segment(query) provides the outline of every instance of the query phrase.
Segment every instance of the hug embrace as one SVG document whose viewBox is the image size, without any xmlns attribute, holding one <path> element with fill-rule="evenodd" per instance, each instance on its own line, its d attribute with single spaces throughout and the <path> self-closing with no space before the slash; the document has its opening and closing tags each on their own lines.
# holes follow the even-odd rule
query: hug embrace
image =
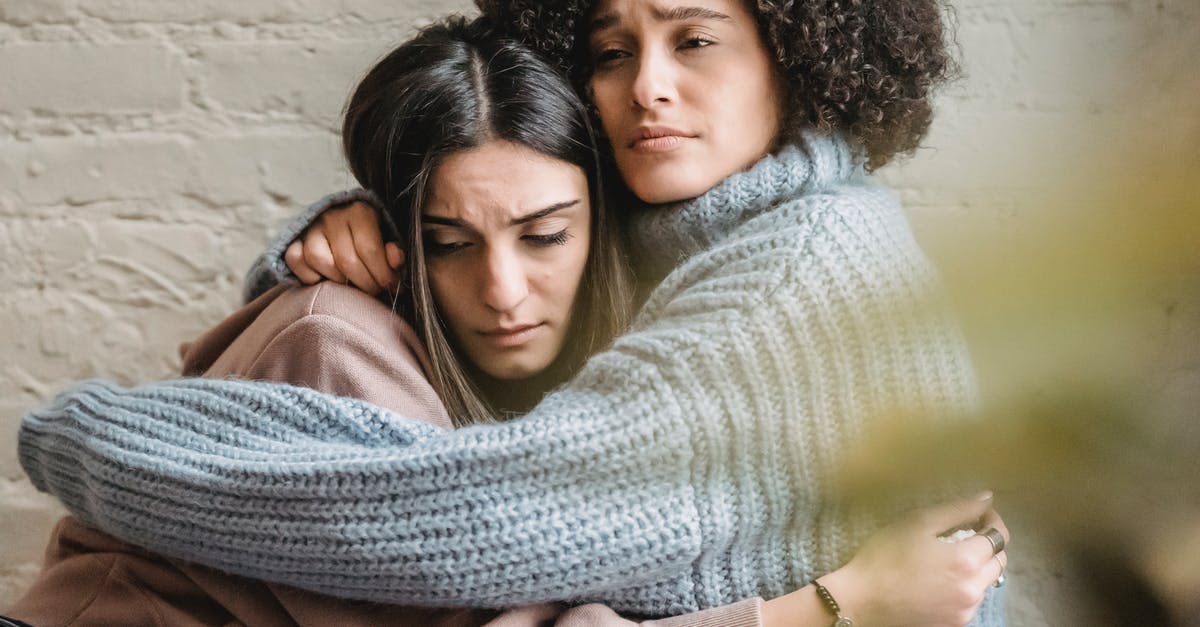
<svg viewBox="0 0 1200 627">
<path fill-rule="evenodd" d="M 874 421 L 908 413 L 956 421 L 969 418 L 977 393 L 967 350 L 898 201 L 868 173 L 916 147 L 930 125 L 932 90 L 953 72 L 937 0 L 805 3 L 729 0 L 480 1 L 480 19 L 450 18 L 425 28 L 370 69 L 348 102 L 342 135 L 347 162 L 363 189 L 332 195 L 300 215 L 250 272 L 246 306 L 184 349 L 184 379 L 126 388 L 99 381 L 82 382 L 24 420 L 19 441 L 21 463 L 36 486 L 59 497 L 72 513 L 55 530 L 40 579 L 7 615 L 29 624 L 159 624 L 666 625 L 1002 625 L 1008 531 L 987 495 L 950 498 L 952 486 L 919 486 L 884 503 L 862 504 L 834 492 L 829 474 Z"/>
</svg>

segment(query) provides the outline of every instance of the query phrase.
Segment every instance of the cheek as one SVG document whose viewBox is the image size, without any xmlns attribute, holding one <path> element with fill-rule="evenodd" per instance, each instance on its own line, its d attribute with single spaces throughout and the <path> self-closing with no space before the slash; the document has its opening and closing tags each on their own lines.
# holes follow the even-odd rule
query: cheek
<svg viewBox="0 0 1200 627">
<path fill-rule="evenodd" d="M 569 274 L 573 277 L 571 291 L 573 292 L 577 290 L 582 280 L 587 263 L 589 250 L 587 243 L 587 234 L 580 237 L 582 241 L 573 252 L 572 267 L 572 272 Z"/>
<path fill-rule="evenodd" d="M 773 64 L 767 63 L 761 67 L 759 72 L 751 73 L 745 93 L 754 95 L 747 106 L 752 107 L 751 112 L 746 118 L 756 120 L 761 137 L 765 137 L 768 144 L 773 144 L 779 133 L 784 109 L 783 97 L 787 94 L 781 79 L 775 72 Z"/>
<path fill-rule="evenodd" d="M 466 273 L 456 271 L 452 264 L 443 262 L 431 263 L 428 267 L 428 280 L 430 289 L 435 305 L 448 324 L 452 327 L 457 327 L 466 315 L 469 301 L 466 295 L 470 293 L 470 287 Z"/>
<path fill-rule="evenodd" d="M 724 92 L 725 97 L 710 103 L 721 111 L 720 119 L 724 121 L 713 129 L 714 133 L 721 137 L 729 149 L 727 154 L 745 162 L 740 165 L 747 168 L 773 149 L 780 127 L 781 108 L 774 81 L 764 78 L 750 78 L 743 76 L 734 80 L 735 89 Z"/>
<path fill-rule="evenodd" d="M 553 294 L 552 299 L 559 308 L 568 308 L 573 304 L 585 270 L 589 248 L 586 239 L 586 234 L 574 238 L 551 260 L 539 271 L 539 277 L 542 288 L 547 294 Z"/>
<path fill-rule="evenodd" d="M 603 129 L 606 135 L 611 137 L 615 132 L 619 117 L 619 109 L 617 105 L 617 94 L 621 91 L 617 82 L 614 78 L 606 78 L 602 79 L 593 79 L 591 86 L 591 100 L 597 111 Z"/>
</svg>

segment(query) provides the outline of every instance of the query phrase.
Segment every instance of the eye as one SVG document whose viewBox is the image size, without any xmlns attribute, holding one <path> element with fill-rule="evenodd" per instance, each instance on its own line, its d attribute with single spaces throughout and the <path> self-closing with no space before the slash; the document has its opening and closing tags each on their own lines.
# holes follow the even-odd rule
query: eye
<svg viewBox="0 0 1200 627">
<path fill-rule="evenodd" d="M 686 38 L 682 41 L 679 47 L 683 49 L 696 49 L 706 47 L 714 44 L 717 42 L 707 37 L 698 35 L 694 35 Z"/>
<path fill-rule="evenodd" d="M 611 64 L 621 59 L 627 58 L 631 55 L 627 51 L 613 47 L 609 47 L 592 52 L 592 58 L 593 64 L 599 67 Z"/>
<path fill-rule="evenodd" d="M 436 235 L 429 233 L 424 235 L 424 246 L 427 252 L 432 256 L 442 256 L 456 252 L 470 246 L 470 242 L 460 241 L 450 241 L 442 242 L 438 241 Z"/>
<path fill-rule="evenodd" d="M 523 236 L 523 239 L 538 247 L 546 247 L 551 246 L 564 245 L 571 237 L 566 228 L 556 233 L 545 235 L 532 234 Z"/>
</svg>

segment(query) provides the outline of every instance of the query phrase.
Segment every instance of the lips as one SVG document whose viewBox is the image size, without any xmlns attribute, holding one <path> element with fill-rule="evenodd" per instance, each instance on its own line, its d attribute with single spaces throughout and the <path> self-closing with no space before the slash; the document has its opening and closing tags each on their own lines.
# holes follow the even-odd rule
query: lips
<svg viewBox="0 0 1200 627">
<path fill-rule="evenodd" d="M 679 148 L 685 141 L 696 137 L 694 134 L 670 127 L 660 126 L 644 126 L 639 128 L 637 133 L 629 143 L 628 148 L 640 152 L 652 153 L 667 152 Z"/>
<path fill-rule="evenodd" d="M 537 323 L 533 324 L 517 325 L 503 327 L 498 327 L 480 332 L 487 342 L 502 348 L 508 348 L 520 346 L 528 341 L 543 327 L 544 323 Z"/>
</svg>

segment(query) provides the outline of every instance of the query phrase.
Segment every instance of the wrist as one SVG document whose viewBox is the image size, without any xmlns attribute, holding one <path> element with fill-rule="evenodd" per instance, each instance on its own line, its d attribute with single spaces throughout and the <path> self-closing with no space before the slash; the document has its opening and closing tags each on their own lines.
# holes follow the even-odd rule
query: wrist
<svg viewBox="0 0 1200 627">
<path fill-rule="evenodd" d="M 763 602 L 762 611 L 763 627 L 824 627 L 833 623 L 824 607 L 815 591 L 815 587 L 811 584 L 792 592 Z"/>
<path fill-rule="evenodd" d="M 822 577 L 818 580 L 829 592 L 836 601 L 841 611 L 842 616 L 851 619 L 855 625 L 869 625 L 870 605 L 870 591 L 863 586 L 861 577 L 847 565 Z M 822 608 L 827 606 L 822 602 Z M 826 613 L 830 615 L 827 608 Z"/>
</svg>

